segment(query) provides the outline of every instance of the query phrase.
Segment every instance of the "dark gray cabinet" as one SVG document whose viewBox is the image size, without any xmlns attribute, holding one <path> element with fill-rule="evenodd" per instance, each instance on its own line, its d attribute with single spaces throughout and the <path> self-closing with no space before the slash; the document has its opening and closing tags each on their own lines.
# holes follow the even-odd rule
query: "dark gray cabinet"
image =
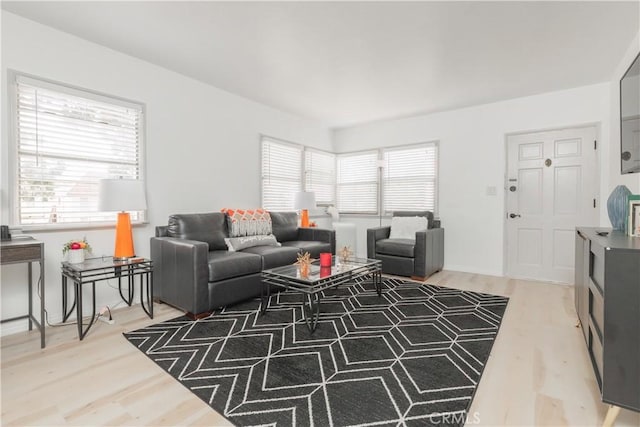
<svg viewBox="0 0 640 427">
<path fill-rule="evenodd" d="M 579 231 L 576 231 L 575 267 L 575 302 L 576 310 L 580 324 L 585 325 L 582 329 L 585 339 L 588 340 L 588 315 L 588 290 L 589 272 L 588 268 L 590 248 L 590 240 Z"/>
<path fill-rule="evenodd" d="M 575 305 L 588 350 L 604 402 L 640 412 L 640 238 L 626 236 L 623 232 L 610 231 L 606 237 L 596 234 L 603 229 L 587 228 L 576 228 L 575 280 Z"/>
</svg>

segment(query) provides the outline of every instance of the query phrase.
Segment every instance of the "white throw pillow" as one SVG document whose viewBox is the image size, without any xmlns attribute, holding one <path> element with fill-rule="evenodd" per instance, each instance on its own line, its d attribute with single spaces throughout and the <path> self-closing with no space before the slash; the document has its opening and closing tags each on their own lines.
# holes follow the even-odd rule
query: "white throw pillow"
<svg viewBox="0 0 640 427">
<path fill-rule="evenodd" d="M 415 233 L 418 231 L 423 231 L 428 229 L 428 222 L 426 217 L 420 217 L 416 216 L 414 217 L 392 217 L 391 223 L 390 238 L 399 239 L 408 239 L 415 240 Z"/>
</svg>

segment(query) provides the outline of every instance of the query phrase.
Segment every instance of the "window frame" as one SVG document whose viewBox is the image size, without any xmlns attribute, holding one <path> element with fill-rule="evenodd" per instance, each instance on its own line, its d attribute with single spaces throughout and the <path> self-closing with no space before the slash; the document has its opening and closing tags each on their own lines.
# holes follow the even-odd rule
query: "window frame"
<svg viewBox="0 0 640 427">
<path fill-rule="evenodd" d="M 384 186 L 383 178 L 384 170 L 381 170 L 381 164 L 384 169 L 384 152 L 389 151 L 400 150 L 432 145 L 436 147 L 435 166 L 436 171 L 435 180 L 435 187 L 434 206 L 433 215 L 437 218 L 439 214 L 439 194 L 440 172 L 439 164 L 440 164 L 440 140 L 434 140 L 430 141 L 381 147 L 373 149 L 369 149 L 346 152 L 336 153 L 336 162 L 340 156 L 356 155 L 362 153 L 373 152 L 377 152 L 378 167 L 377 176 L 377 213 L 352 212 L 340 211 L 340 215 L 352 217 L 381 217 L 390 218 L 393 212 L 384 212 Z M 336 176 L 336 207 L 339 209 L 337 205 L 337 191 L 338 181 Z M 338 167 L 336 163 L 336 175 Z"/>
<path fill-rule="evenodd" d="M 380 194 L 380 187 L 381 183 L 380 178 L 380 169 L 379 165 L 380 161 L 380 149 L 369 149 L 367 150 L 361 150 L 336 154 L 336 207 L 341 215 L 348 215 L 365 216 L 369 217 L 374 216 L 379 216 L 381 203 Z M 340 157 L 350 157 L 367 154 L 368 153 L 375 153 L 377 165 L 376 166 L 377 171 L 376 172 L 376 211 L 366 212 L 360 212 L 340 211 L 340 207 L 337 205 L 338 197 L 338 188 L 339 184 L 338 179 L 338 165 Z"/>
<path fill-rule="evenodd" d="M 300 190 L 304 189 L 304 176 L 305 172 L 304 167 L 304 146 L 300 144 L 269 136 L 261 134 L 259 139 L 260 149 L 260 159 L 259 157 L 260 164 L 259 168 L 260 172 L 260 206 L 267 210 L 272 210 L 264 206 L 264 182 L 265 178 L 263 174 L 264 156 L 264 144 L 265 140 L 275 143 L 300 149 L 300 154 L 299 159 L 301 172 L 299 178 L 300 186 Z M 295 210 L 292 206 L 291 211 Z M 273 210 L 274 212 L 278 212 L 277 210 Z M 293 201 L 293 194 L 292 199 Z"/>
<path fill-rule="evenodd" d="M 332 152 L 311 147 L 303 146 L 302 172 L 303 176 L 303 187 L 304 191 L 311 191 L 307 186 L 308 169 L 306 168 L 307 152 L 313 153 L 314 152 L 318 153 L 327 154 L 333 156 L 334 168 L 333 174 L 334 178 L 332 183 L 333 185 L 333 198 L 329 203 L 321 202 L 316 201 L 317 207 L 321 208 L 325 208 L 331 206 L 335 206 L 337 202 L 337 154 Z"/>
<path fill-rule="evenodd" d="M 435 147 L 435 159 L 434 196 L 434 207 L 432 211 L 435 217 L 438 217 L 439 205 L 439 154 L 440 152 L 439 141 L 432 141 L 428 142 L 424 142 L 395 146 L 384 147 L 380 149 L 380 162 L 386 162 L 385 153 L 395 151 L 399 151 L 431 147 Z M 385 180 L 385 175 L 387 166 L 385 163 L 379 177 L 380 192 L 381 200 L 379 200 L 379 212 L 386 217 L 390 217 L 393 211 L 387 211 L 385 208 L 385 192 L 384 188 Z M 427 208 L 414 208 L 417 210 L 427 210 Z"/>
<path fill-rule="evenodd" d="M 330 151 L 316 148 L 278 138 L 263 134 L 259 134 L 259 140 L 260 154 L 259 159 L 260 181 L 260 203 L 263 208 L 268 209 L 268 208 L 264 206 L 264 178 L 262 168 L 264 160 L 264 141 L 267 140 L 277 144 L 299 148 L 300 152 L 299 160 L 301 173 L 300 174 L 300 191 L 309 191 L 306 180 L 307 176 L 306 161 L 306 152 L 316 152 L 334 155 L 334 162 L 337 162 L 337 154 Z M 330 206 L 335 206 L 336 202 L 336 191 L 334 190 L 334 200 L 329 203 L 317 203 L 318 210 Z M 296 209 L 292 207 L 290 211 L 294 211 Z M 334 181 L 334 187 L 335 189 L 335 179 Z"/>
<path fill-rule="evenodd" d="M 11 69 L 7 69 L 8 121 L 8 148 L 7 157 L 9 161 L 7 167 L 7 188 L 9 205 L 7 212 L 11 226 L 24 231 L 46 231 L 112 228 L 115 223 L 115 219 L 106 221 L 29 224 L 22 224 L 20 216 L 19 164 L 20 158 L 19 150 L 18 95 L 18 79 L 23 79 L 28 82 L 32 81 L 44 89 L 50 90 L 99 102 L 131 108 L 140 109 L 140 118 L 137 155 L 138 159 L 138 179 L 144 182 L 146 191 L 146 103 L 140 102 L 53 80 Z M 140 211 L 140 218 L 132 222 L 133 226 L 145 225 L 149 224 L 149 209 L 147 205 L 147 209 Z"/>
</svg>

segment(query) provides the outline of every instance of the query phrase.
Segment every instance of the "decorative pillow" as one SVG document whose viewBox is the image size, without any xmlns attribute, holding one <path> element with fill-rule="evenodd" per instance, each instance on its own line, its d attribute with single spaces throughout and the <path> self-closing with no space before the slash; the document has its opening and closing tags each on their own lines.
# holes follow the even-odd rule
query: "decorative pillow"
<svg viewBox="0 0 640 427">
<path fill-rule="evenodd" d="M 428 226 L 428 221 L 426 217 L 420 217 L 417 216 L 413 217 L 392 217 L 391 223 L 390 238 L 399 239 L 408 239 L 415 240 L 415 232 L 420 231 L 427 230 Z"/>
<path fill-rule="evenodd" d="M 229 251 L 234 252 L 251 247 L 258 246 L 282 246 L 276 239 L 274 235 L 270 234 L 268 235 L 260 235 L 239 237 L 225 238 L 224 240 L 227 246 Z"/>
<path fill-rule="evenodd" d="M 261 235 L 268 235 L 272 233 L 272 226 L 271 217 L 268 212 L 262 209 L 250 209 L 248 210 L 223 208 L 221 211 L 227 215 L 227 219 L 230 237 L 250 236 Z"/>
</svg>

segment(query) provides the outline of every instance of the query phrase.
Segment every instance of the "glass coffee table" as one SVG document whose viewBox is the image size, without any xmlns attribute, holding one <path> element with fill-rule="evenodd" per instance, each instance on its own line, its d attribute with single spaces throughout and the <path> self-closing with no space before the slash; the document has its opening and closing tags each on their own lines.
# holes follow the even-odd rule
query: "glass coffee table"
<svg viewBox="0 0 640 427">
<path fill-rule="evenodd" d="M 316 259 L 311 265 L 307 276 L 301 275 L 300 268 L 296 265 L 285 266 L 264 270 L 262 276 L 261 313 L 264 314 L 267 310 L 271 294 L 271 286 L 278 286 L 288 290 L 300 292 L 302 296 L 302 310 L 303 318 L 310 332 L 315 331 L 320 315 L 320 304 L 323 291 L 343 284 L 350 283 L 357 279 L 369 277 L 379 297 L 382 292 L 381 260 L 352 258 L 345 262 L 336 262 L 336 257 L 333 257 L 334 261 L 330 267 L 321 267 Z"/>
</svg>

